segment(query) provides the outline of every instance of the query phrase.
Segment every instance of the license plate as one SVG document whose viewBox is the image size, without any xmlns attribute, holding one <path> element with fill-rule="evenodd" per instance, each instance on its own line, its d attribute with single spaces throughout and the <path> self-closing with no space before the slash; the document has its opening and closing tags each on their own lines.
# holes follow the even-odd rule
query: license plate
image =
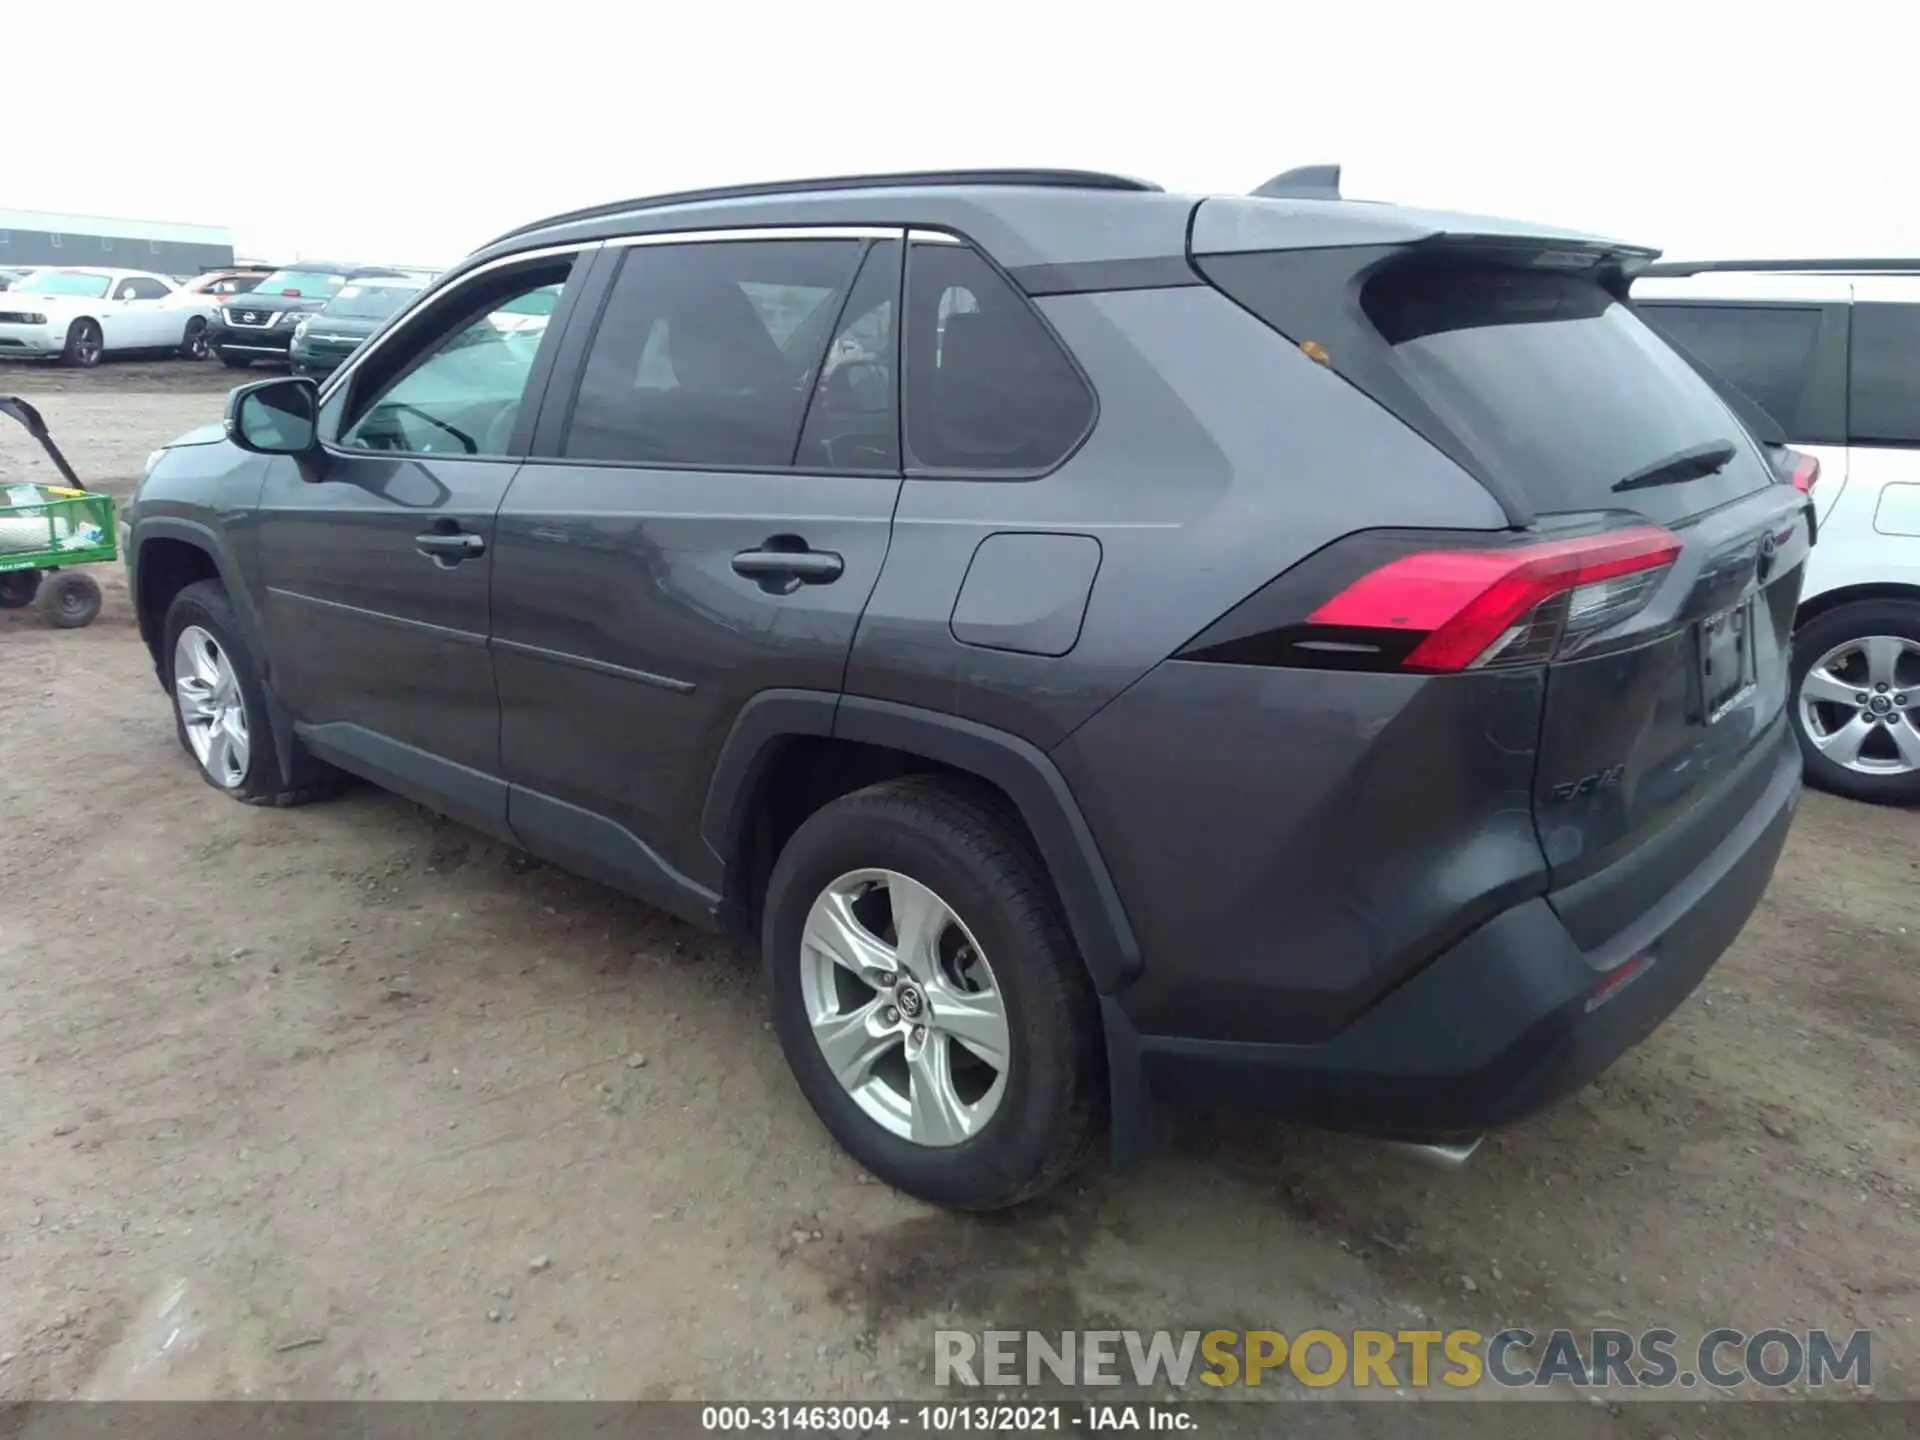
<svg viewBox="0 0 1920 1440">
<path fill-rule="evenodd" d="M 1747 700 L 1757 689 L 1755 662 L 1755 615 L 1752 601 L 1701 622 L 1697 634 L 1704 714 L 1707 724 L 1713 724 Z"/>
</svg>

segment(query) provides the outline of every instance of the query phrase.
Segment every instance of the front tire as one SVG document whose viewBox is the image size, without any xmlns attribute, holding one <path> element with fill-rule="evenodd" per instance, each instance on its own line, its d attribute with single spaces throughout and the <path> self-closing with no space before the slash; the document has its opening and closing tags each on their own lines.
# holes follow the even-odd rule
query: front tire
<svg viewBox="0 0 1920 1440">
<path fill-rule="evenodd" d="M 252 364 L 252 360 L 249 356 L 231 354 L 225 351 L 219 351 L 219 358 L 223 366 L 233 369 L 249 369 Z"/>
<path fill-rule="evenodd" d="M 170 604 L 163 629 L 163 652 L 179 741 L 208 784 L 245 803 L 290 806 L 332 792 L 331 774 L 321 783 L 295 787 L 284 783 L 277 764 L 275 738 L 257 664 L 222 583 L 206 579 L 183 588 Z M 318 769 L 318 762 L 302 756 L 303 765 Z"/>
<path fill-rule="evenodd" d="M 81 368 L 91 368 L 98 365 L 104 351 L 103 336 L 99 325 L 91 319 L 78 319 L 70 325 L 61 359 L 64 364 Z"/>
<path fill-rule="evenodd" d="M 826 1127 L 852 1156 L 887 1183 L 931 1203 L 967 1211 L 1001 1210 L 1039 1194 L 1068 1175 L 1098 1137 L 1104 1095 L 1096 1003 L 1044 867 L 997 799 L 942 777 L 913 777 L 877 785 L 830 803 L 801 825 L 778 857 L 764 902 L 763 953 L 774 1026 L 801 1089 Z"/>
<path fill-rule="evenodd" d="M 1809 783 L 1832 793 L 1874 803 L 1920 803 L 1920 599 L 1872 599 L 1846 604 L 1816 617 L 1796 632 L 1793 654 L 1793 717 Z"/>
</svg>

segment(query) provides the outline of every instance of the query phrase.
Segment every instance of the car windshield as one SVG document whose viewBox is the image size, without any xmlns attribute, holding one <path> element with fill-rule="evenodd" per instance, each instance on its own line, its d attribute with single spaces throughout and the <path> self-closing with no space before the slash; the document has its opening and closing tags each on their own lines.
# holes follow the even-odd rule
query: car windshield
<svg viewBox="0 0 1920 1440">
<path fill-rule="evenodd" d="M 31 276 L 14 287 L 20 292 L 53 295 L 65 295 L 95 298 L 106 297 L 112 278 L 98 273 L 65 271 L 50 271 Z"/>
<path fill-rule="evenodd" d="M 286 269 L 273 272 L 254 288 L 262 296 L 292 296 L 304 298 L 324 298 L 334 296 L 347 282 L 347 276 L 335 273 L 302 271 L 298 269 Z"/>
<path fill-rule="evenodd" d="M 356 282 L 345 285 L 323 309 L 325 315 L 333 317 L 372 320 L 386 319 L 397 311 L 419 292 L 420 287 L 414 285 Z"/>
</svg>

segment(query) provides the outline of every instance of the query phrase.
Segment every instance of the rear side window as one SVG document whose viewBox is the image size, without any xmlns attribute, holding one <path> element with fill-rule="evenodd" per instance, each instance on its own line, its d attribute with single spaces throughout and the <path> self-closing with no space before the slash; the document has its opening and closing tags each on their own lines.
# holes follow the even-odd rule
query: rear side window
<svg viewBox="0 0 1920 1440">
<path fill-rule="evenodd" d="M 1456 264 L 1412 264 L 1390 268 L 1369 281 L 1362 293 L 1362 309 L 1394 351 L 1404 374 L 1479 461 L 1522 487 L 1541 514 L 1623 507 L 1664 522 L 1700 512 L 1760 488 L 1769 478 L 1735 417 L 1687 362 L 1612 294 L 1584 276 Z M 1734 459 L 1716 475 L 1620 492 L 1616 485 L 1678 454 L 1722 441 L 1735 443 Z"/>
<path fill-rule="evenodd" d="M 1760 405 L 1791 439 L 1806 443 L 1844 443 L 1845 431 L 1844 307 L 1775 304 L 1648 301 L 1635 304 L 1647 322 Z"/>
<path fill-rule="evenodd" d="M 800 467 L 896 474 L 900 471 L 897 390 L 902 245 L 894 240 L 872 245 L 835 326 L 833 337 L 819 368 L 795 460 Z"/>
<path fill-rule="evenodd" d="M 908 263 L 905 386 L 905 433 L 909 465 L 920 471 L 1031 475 L 1053 468 L 1075 449 L 1093 424 L 1096 402 L 1080 372 L 1029 303 L 976 252 L 962 244 L 921 242 L 912 245 Z"/>
<path fill-rule="evenodd" d="M 815 375 L 861 259 L 863 244 L 857 240 L 756 240 L 632 246 L 627 250 L 588 353 L 561 453 L 570 458 L 644 465 L 780 468 L 791 466 Z"/>
<path fill-rule="evenodd" d="M 1849 438 L 1857 443 L 1920 444 L 1920 305 L 1862 302 L 1853 306 L 1849 402 Z"/>
</svg>

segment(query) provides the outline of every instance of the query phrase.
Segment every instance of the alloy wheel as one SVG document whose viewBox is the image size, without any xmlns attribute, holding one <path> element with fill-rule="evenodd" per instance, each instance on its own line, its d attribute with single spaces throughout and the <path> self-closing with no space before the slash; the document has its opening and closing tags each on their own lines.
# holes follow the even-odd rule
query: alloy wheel
<svg viewBox="0 0 1920 1440">
<path fill-rule="evenodd" d="M 1801 722 L 1808 739 L 1826 758 L 1849 770 L 1866 775 L 1904 775 L 1920 770 L 1920 642 L 1898 636 L 1874 635 L 1853 638 L 1831 649 L 1810 667 L 1801 683 L 1798 700 Z"/>
<path fill-rule="evenodd" d="M 1010 1064 L 1010 1034 L 1004 998 L 983 952 L 953 909 L 928 887 L 899 872 L 875 869 L 850 872 L 834 881 L 816 898 L 803 929 L 800 980 L 807 1021 L 832 1073 L 863 1112 L 893 1135 L 933 1148 L 957 1145 L 977 1134 L 992 1119 L 1004 1098 Z"/>
<path fill-rule="evenodd" d="M 201 767 L 218 786 L 232 791 L 246 780 L 250 754 L 249 727 L 244 695 L 228 654 L 211 633 L 199 626 L 187 626 L 176 641 L 173 672 L 176 700 L 190 748 Z"/>
</svg>

